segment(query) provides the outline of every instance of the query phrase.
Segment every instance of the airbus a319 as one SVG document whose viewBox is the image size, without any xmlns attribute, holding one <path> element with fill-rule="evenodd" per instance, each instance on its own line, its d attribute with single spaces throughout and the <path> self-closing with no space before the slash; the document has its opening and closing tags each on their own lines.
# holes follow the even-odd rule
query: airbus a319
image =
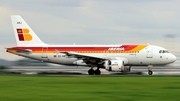
<svg viewBox="0 0 180 101">
<path fill-rule="evenodd" d="M 148 74 L 151 75 L 153 74 L 152 67 L 155 65 L 163 65 L 172 63 L 176 61 L 176 56 L 171 53 L 168 52 L 165 48 L 158 46 L 146 44 L 139 44 L 133 45 L 129 44 L 129 45 L 125 44 L 119 45 L 50 45 L 46 44 L 39 39 L 39 38 L 34 32 L 22 18 L 21 16 L 17 15 L 12 15 L 11 18 L 15 36 L 17 44 L 18 45 L 10 48 L 7 48 L 7 52 L 21 56 L 29 58 L 47 62 L 58 64 L 67 65 L 84 66 L 88 66 L 91 68 L 87 71 L 89 75 L 100 75 L 101 73 L 100 68 L 104 68 L 108 71 L 121 72 L 130 72 L 132 66 L 148 66 Z M 95 66 L 97 69 L 93 69 Z"/>
</svg>

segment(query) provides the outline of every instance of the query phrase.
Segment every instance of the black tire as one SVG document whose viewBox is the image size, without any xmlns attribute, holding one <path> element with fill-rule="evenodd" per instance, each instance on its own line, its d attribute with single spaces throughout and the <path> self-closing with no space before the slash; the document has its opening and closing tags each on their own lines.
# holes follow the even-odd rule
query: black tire
<svg viewBox="0 0 180 101">
<path fill-rule="evenodd" d="M 102 72 L 98 69 L 95 70 L 95 75 L 100 75 L 101 73 Z"/>
<path fill-rule="evenodd" d="M 154 74 L 153 73 L 153 71 L 149 70 L 148 73 L 150 75 Z"/>
<path fill-rule="evenodd" d="M 112 71 L 112 66 L 111 68 L 110 66 L 108 71 Z"/>
<path fill-rule="evenodd" d="M 89 69 L 88 72 L 89 75 L 94 75 L 95 71 L 93 69 Z"/>
</svg>

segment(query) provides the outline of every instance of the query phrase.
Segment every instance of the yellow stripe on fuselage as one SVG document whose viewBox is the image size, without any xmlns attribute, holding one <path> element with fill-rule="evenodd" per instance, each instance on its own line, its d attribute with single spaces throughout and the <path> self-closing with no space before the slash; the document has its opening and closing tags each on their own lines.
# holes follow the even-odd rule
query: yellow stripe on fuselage
<svg viewBox="0 0 180 101">
<path fill-rule="evenodd" d="M 139 45 L 132 50 L 130 51 L 139 51 L 148 46 L 149 45 Z"/>
</svg>

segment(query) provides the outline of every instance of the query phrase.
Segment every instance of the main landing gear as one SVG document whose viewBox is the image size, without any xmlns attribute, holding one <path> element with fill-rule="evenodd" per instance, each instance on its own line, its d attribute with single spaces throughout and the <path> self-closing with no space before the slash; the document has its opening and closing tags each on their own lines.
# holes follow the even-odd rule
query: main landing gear
<svg viewBox="0 0 180 101">
<path fill-rule="evenodd" d="M 152 67 L 154 66 L 150 64 L 149 66 L 148 64 L 148 74 L 151 75 L 153 74 Z"/>
<path fill-rule="evenodd" d="M 91 75 L 100 75 L 101 73 L 101 72 L 98 67 L 95 71 L 93 68 L 92 68 L 88 70 L 88 74 Z"/>
</svg>

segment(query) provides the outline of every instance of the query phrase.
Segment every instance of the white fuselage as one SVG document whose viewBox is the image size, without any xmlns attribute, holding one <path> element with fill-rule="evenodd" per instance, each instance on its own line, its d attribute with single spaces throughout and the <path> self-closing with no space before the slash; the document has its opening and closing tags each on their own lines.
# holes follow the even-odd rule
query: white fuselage
<svg viewBox="0 0 180 101">
<path fill-rule="evenodd" d="M 167 52 L 161 53 L 159 52 L 165 50 L 167 50 L 161 47 L 152 45 L 149 45 L 143 49 L 139 51 L 125 52 L 113 51 L 112 53 L 108 53 L 105 51 L 101 53 L 92 52 L 88 52 L 76 51 L 76 53 L 79 53 L 83 55 L 94 56 L 109 59 L 125 59 L 126 62 L 125 65 L 133 66 L 134 65 L 162 65 L 172 63 L 176 60 L 176 57 L 172 54 Z M 80 58 L 69 57 L 65 54 L 58 51 L 54 50 L 54 52 L 48 53 L 48 49 L 50 49 L 50 47 L 63 47 L 61 46 L 47 45 L 44 49 L 43 48 L 41 53 L 13 53 L 15 54 L 26 57 L 36 59 L 42 61 L 54 63 L 58 64 L 69 65 L 85 65 L 87 64 L 82 61 L 82 58 L 78 59 Z M 81 45 L 72 45 L 69 47 L 75 47 L 73 48 L 80 47 L 85 47 Z M 93 46 L 98 48 L 102 47 L 101 45 L 93 45 Z M 111 47 L 110 45 L 103 45 L 103 47 Z M 114 45 L 113 45 L 112 47 L 117 47 Z M 67 45 L 66 47 L 68 47 Z M 88 47 L 87 45 L 86 47 Z M 116 50 L 115 48 L 114 50 Z"/>
</svg>

